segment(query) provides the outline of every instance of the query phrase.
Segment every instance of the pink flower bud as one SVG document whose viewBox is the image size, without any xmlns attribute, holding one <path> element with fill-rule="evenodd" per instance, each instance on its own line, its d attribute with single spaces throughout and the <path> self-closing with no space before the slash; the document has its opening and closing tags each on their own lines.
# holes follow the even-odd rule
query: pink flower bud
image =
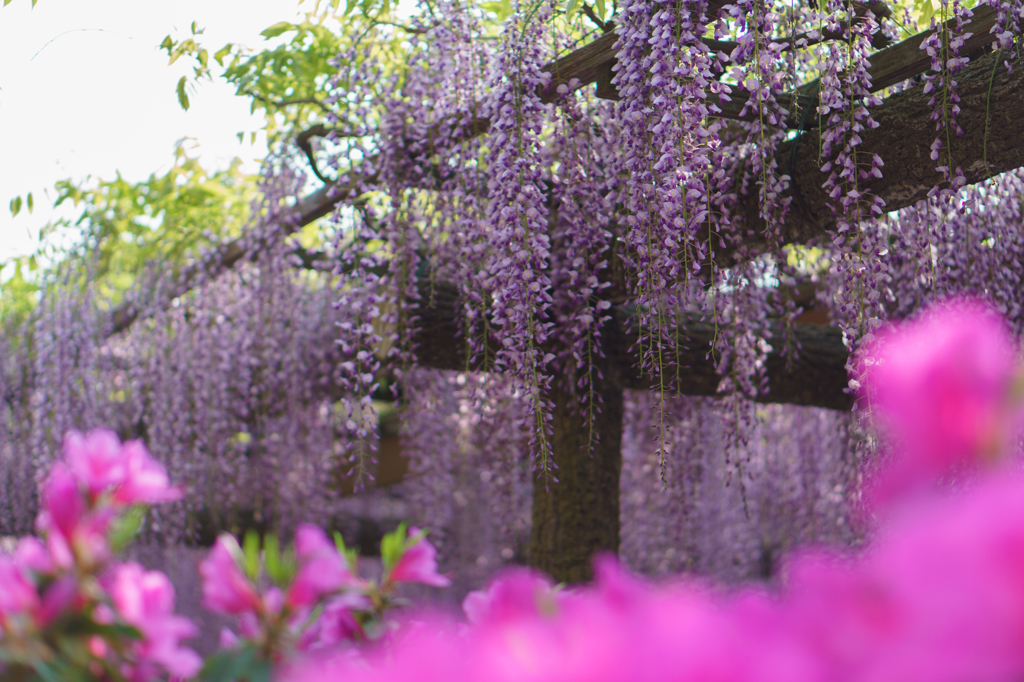
<svg viewBox="0 0 1024 682">
<path fill-rule="evenodd" d="M 299 570 L 287 593 L 286 603 L 291 607 L 304 607 L 313 605 L 321 596 L 338 590 L 348 585 L 354 585 L 359 582 L 350 572 L 343 557 L 339 553 L 336 547 L 327 537 L 323 530 L 311 524 L 303 524 L 297 529 L 295 543 L 296 553 L 299 564 Z"/>
<path fill-rule="evenodd" d="M 406 550 L 388 575 L 388 582 L 410 582 L 419 583 L 436 587 L 445 587 L 451 584 L 450 580 L 437 572 L 436 548 L 424 538 Z M 414 536 L 420 531 L 416 528 L 409 528 L 410 536 Z"/>
</svg>

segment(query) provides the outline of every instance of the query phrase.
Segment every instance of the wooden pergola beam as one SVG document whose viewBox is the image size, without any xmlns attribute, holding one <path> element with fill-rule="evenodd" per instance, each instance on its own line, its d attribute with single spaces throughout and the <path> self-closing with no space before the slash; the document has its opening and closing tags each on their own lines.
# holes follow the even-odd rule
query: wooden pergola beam
<svg viewBox="0 0 1024 682">
<path fill-rule="evenodd" d="M 853 404 L 853 397 L 847 392 L 848 379 L 845 367 L 848 355 L 840 330 L 828 325 L 795 323 L 792 330 L 793 352 L 783 353 L 787 331 L 778 319 L 769 326 L 771 350 L 767 355 L 765 369 L 768 391 L 755 400 L 767 403 L 784 403 L 849 411 Z M 463 302 L 455 285 L 434 281 L 416 314 L 419 329 L 411 340 L 420 365 L 439 369 L 461 371 L 483 369 L 478 365 L 467 365 L 465 344 L 452 341 L 464 338 L 462 326 L 464 315 Z M 717 396 L 721 377 L 710 354 L 711 344 L 716 335 L 716 324 L 691 314 L 675 332 L 681 349 L 675 359 L 681 371 L 666 377 L 671 391 L 682 395 Z M 622 387 L 628 389 L 650 389 L 659 386 L 638 369 L 642 364 L 637 353 L 636 310 L 629 305 L 613 308 L 612 320 L 602 329 L 601 347 L 610 364 L 616 367 Z"/>
</svg>

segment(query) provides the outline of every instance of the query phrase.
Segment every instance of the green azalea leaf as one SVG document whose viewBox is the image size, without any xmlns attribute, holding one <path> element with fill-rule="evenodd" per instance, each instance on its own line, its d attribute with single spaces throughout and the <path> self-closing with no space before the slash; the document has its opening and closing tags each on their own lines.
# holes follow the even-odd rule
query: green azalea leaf
<svg viewBox="0 0 1024 682">
<path fill-rule="evenodd" d="M 110 535 L 110 540 L 111 548 L 116 552 L 123 550 L 132 540 L 141 526 L 148 508 L 142 505 L 135 505 L 122 515 L 115 520 Z"/>
<path fill-rule="evenodd" d="M 251 580 L 256 581 L 260 573 L 260 540 L 258 532 L 250 528 L 246 533 L 244 540 L 243 550 L 244 558 L 244 571 Z"/>
<path fill-rule="evenodd" d="M 381 555 L 384 568 L 388 571 L 397 564 L 405 550 L 405 545 L 407 526 L 405 522 L 401 522 L 394 532 L 385 534 L 381 541 Z"/>
<path fill-rule="evenodd" d="M 290 581 L 291 576 L 289 576 L 281 555 L 279 541 L 276 535 L 268 535 L 264 540 L 264 564 L 267 575 L 278 587 L 284 588 Z"/>
<path fill-rule="evenodd" d="M 234 682 L 239 679 L 246 677 L 247 672 L 252 669 L 257 661 L 256 648 L 252 646 L 246 646 L 239 649 L 219 652 L 207 658 L 205 663 L 198 677 L 206 682 Z"/>
<path fill-rule="evenodd" d="M 229 44 L 214 53 L 214 58 L 220 66 L 224 66 L 223 61 L 224 57 L 228 55 L 233 47 L 233 44 Z"/>
</svg>

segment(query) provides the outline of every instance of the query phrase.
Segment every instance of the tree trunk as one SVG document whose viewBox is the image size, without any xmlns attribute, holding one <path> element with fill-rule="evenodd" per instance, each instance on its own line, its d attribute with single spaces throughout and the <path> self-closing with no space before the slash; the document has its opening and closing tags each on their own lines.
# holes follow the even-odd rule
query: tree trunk
<svg viewBox="0 0 1024 682">
<path fill-rule="evenodd" d="M 553 403 L 551 449 L 555 468 L 548 477 L 539 474 L 535 480 L 529 558 L 530 565 L 544 571 L 559 582 L 579 583 L 591 580 L 593 557 L 602 552 L 617 553 L 619 545 L 619 488 L 622 458 L 621 447 L 623 424 L 623 388 L 618 369 L 609 361 L 601 369 L 604 378 L 595 381 L 595 387 L 603 399 L 599 414 L 593 420 L 592 431 L 596 441 L 590 449 L 591 428 L 580 406 L 564 388 L 555 388 L 549 396 Z"/>
</svg>

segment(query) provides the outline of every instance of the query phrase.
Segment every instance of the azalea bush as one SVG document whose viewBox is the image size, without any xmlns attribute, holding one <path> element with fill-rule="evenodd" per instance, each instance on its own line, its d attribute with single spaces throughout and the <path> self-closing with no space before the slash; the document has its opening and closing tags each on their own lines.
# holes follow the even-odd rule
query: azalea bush
<svg viewBox="0 0 1024 682">
<path fill-rule="evenodd" d="M 144 680 L 193 676 L 203 661 L 181 641 L 198 633 L 193 623 L 174 613 L 174 589 L 166 576 L 133 563 L 117 563 L 112 554 L 130 538 L 141 519 L 145 505 L 176 499 L 182 491 L 171 487 L 163 467 L 152 458 L 140 441 L 123 444 L 109 431 L 95 431 L 86 436 L 71 432 L 64 441 L 64 460 L 56 464 L 41 488 L 42 510 L 37 519 L 38 537 L 21 537 L 12 556 L 0 556 L 0 657 L 7 680 Z"/>
<path fill-rule="evenodd" d="M 397 584 L 415 582 L 444 588 L 450 581 L 437 572 L 436 551 L 421 531 L 401 525 L 382 539 L 383 573 L 377 581 L 358 578 L 358 556 L 345 546 L 339 533 L 331 541 L 321 528 L 308 524 L 298 527 L 293 545 L 282 548 L 276 538 L 247 535 L 242 549 L 231 535 L 222 535 L 199 567 L 205 606 L 216 614 L 238 616 L 238 634 L 226 628 L 221 635 L 222 650 L 205 662 L 183 642 L 199 633 L 194 623 L 174 612 L 175 592 L 166 574 L 115 558 L 136 532 L 150 504 L 180 499 L 183 491 L 170 485 L 166 471 L 138 440 L 122 444 L 113 432 L 98 429 L 85 435 L 73 431 L 64 440 L 64 456 L 43 484 L 36 536 L 21 537 L 11 555 L 0 555 L 0 666 L 5 680 L 131 681 L 200 678 L 211 680 L 267 679 L 274 665 L 290 662 L 305 651 L 338 650 L 385 637 L 389 631 L 388 612 L 402 602 L 395 594 Z"/>
</svg>

